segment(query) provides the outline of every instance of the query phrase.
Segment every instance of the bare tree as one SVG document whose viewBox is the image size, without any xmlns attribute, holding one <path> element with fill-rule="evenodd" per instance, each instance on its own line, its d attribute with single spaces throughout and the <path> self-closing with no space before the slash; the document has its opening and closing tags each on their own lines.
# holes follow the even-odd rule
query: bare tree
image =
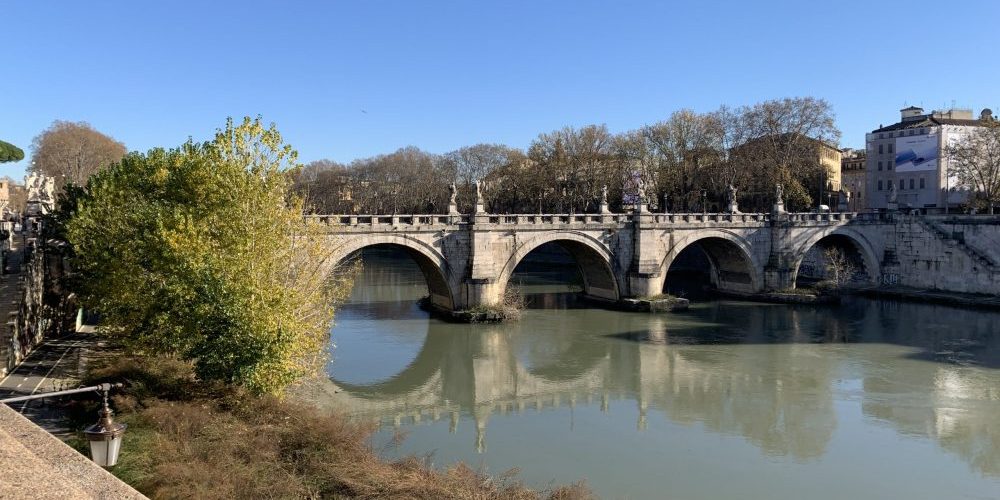
<svg viewBox="0 0 1000 500">
<path fill-rule="evenodd" d="M 858 269 L 845 250 L 839 247 L 831 246 L 823 249 L 822 255 L 826 273 L 827 281 L 837 288 L 841 288 L 853 281 Z"/>
<path fill-rule="evenodd" d="M 787 98 L 759 103 L 747 109 L 746 123 L 750 130 L 750 140 L 740 150 L 741 159 L 753 170 L 751 175 L 755 183 L 753 190 L 761 198 L 755 203 L 765 208 L 770 201 L 766 199 L 776 183 L 781 183 L 785 188 L 786 203 L 795 208 L 804 209 L 813 204 L 811 192 L 814 185 L 817 197 L 821 181 L 829 176 L 824 172 L 820 159 L 821 149 L 824 144 L 836 145 L 841 135 L 835 124 L 832 108 L 826 100 L 809 97 L 799 98 Z"/>
<path fill-rule="evenodd" d="M 673 113 L 667 121 L 644 127 L 641 131 L 647 142 L 650 153 L 657 159 L 658 171 L 656 185 L 660 187 L 660 192 L 667 192 L 675 207 L 686 211 L 701 206 L 701 190 L 706 188 L 706 167 L 716 161 L 720 153 L 717 142 L 713 139 L 711 122 L 703 115 L 685 109 Z"/>
<path fill-rule="evenodd" d="M 309 212 L 326 214 L 333 213 L 349 213 L 354 211 L 355 205 L 353 184 L 347 167 L 334 161 L 324 159 L 311 162 L 300 169 L 292 172 L 292 184 L 294 192 L 303 198 L 305 207 Z"/>
<path fill-rule="evenodd" d="M 612 169 L 612 136 L 605 125 L 590 125 L 580 128 L 566 127 L 560 130 L 538 136 L 528 149 L 528 156 L 540 171 L 538 182 L 534 187 L 540 198 L 546 198 L 555 205 L 555 210 L 568 211 L 588 211 L 596 209 L 601 196 L 601 189 Z"/>
<path fill-rule="evenodd" d="M 32 145 L 32 170 L 55 178 L 57 188 L 61 189 L 68 181 L 81 186 L 85 184 L 88 178 L 99 170 L 121 160 L 127 152 L 124 144 L 96 130 L 87 123 L 79 122 L 55 121 L 50 127 L 34 138 Z"/>
<path fill-rule="evenodd" d="M 1000 122 L 988 121 L 960 140 L 946 147 L 946 151 L 949 161 L 949 172 L 956 176 L 960 184 L 971 189 L 986 207 L 990 214 L 994 214 L 994 208 L 1000 201 Z"/>
<path fill-rule="evenodd" d="M 474 183 L 478 181 L 485 181 L 484 191 L 490 196 L 494 210 L 500 211 L 503 203 L 498 195 L 506 188 L 498 181 L 499 177 L 494 174 L 510 166 L 517 166 L 524 159 L 524 155 L 520 150 L 499 144 L 475 144 L 444 154 L 440 159 L 440 169 L 443 176 L 441 182 L 445 184 L 455 182 L 459 189 L 457 202 L 461 210 L 469 210 L 475 202 Z M 519 184 L 524 180 L 503 176 L 504 181 Z"/>
</svg>

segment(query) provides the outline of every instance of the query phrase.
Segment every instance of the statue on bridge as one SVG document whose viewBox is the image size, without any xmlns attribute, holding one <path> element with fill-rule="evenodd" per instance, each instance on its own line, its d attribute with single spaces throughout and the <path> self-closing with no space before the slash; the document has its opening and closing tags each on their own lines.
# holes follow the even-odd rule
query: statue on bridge
<svg viewBox="0 0 1000 500">
<path fill-rule="evenodd" d="M 457 189 L 456 185 L 453 181 L 449 186 L 449 200 L 448 211 L 449 215 L 458 215 L 457 196 Z"/>
<path fill-rule="evenodd" d="M 607 185 L 602 185 L 600 206 L 599 210 L 601 214 L 606 214 L 610 213 L 608 201 L 608 190 Z"/>
<path fill-rule="evenodd" d="M 889 180 L 888 192 L 887 197 L 888 197 L 887 208 L 890 211 L 894 211 L 898 210 L 897 193 L 895 187 L 895 183 L 891 180 Z"/>
<path fill-rule="evenodd" d="M 838 201 L 838 205 L 837 210 L 841 212 L 845 212 L 850 211 L 850 206 L 851 192 L 842 187 L 839 192 Z"/>
<path fill-rule="evenodd" d="M 483 196 L 481 190 L 481 181 L 477 180 L 475 183 L 475 194 L 476 198 L 475 205 L 475 214 L 481 214 L 485 213 L 485 206 Z"/>
<path fill-rule="evenodd" d="M 781 183 L 777 183 L 776 186 L 775 196 L 776 200 L 771 213 L 777 214 L 781 214 L 785 212 L 783 198 L 783 187 Z"/>
<path fill-rule="evenodd" d="M 735 214 L 741 213 L 738 208 L 737 197 L 737 189 L 731 182 L 728 186 L 728 201 L 729 203 L 727 212 Z"/>
</svg>

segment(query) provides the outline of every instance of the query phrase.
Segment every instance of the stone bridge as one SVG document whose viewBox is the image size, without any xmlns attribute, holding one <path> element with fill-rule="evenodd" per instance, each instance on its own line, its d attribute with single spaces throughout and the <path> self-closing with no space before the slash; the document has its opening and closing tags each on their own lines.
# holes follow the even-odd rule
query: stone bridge
<svg viewBox="0 0 1000 500">
<path fill-rule="evenodd" d="M 697 248 L 710 264 L 711 284 L 722 291 L 753 293 L 794 288 L 801 264 L 813 248 L 829 245 L 843 247 L 857 264 L 858 279 L 874 285 L 882 282 L 887 269 L 897 276 L 900 272 L 896 256 L 897 217 L 874 214 L 840 213 L 656 213 L 637 211 L 632 213 L 516 215 L 483 214 L 417 215 L 331 215 L 309 216 L 329 226 L 333 262 L 339 262 L 365 247 L 388 244 L 405 249 L 419 265 L 426 278 L 433 305 L 446 310 L 459 310 L 499 303 L 515 268 L 530 252 L 547 243 L 556 243 L 570 253 L 578 264 L 588 297 L 612 302 L 631 297 L 653 296 L 662 293 L 672 265 L 684 249 Z M 938 237 L 927 229 L 925 236 Z"/>
</svg>

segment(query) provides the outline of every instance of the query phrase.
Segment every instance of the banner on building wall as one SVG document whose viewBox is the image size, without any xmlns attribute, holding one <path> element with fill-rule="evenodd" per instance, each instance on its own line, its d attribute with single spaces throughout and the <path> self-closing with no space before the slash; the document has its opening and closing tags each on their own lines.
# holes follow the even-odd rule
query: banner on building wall
<svg viewBox="0 0 1000 500">
<path fill-rule="evenodd" d="M 900 172 L 932 171 L 937 170 L 939 153 L 938 140 L 938 135 L 918 135 L 897 138 L 895 142 L 895 171 Z"/>
</svg>

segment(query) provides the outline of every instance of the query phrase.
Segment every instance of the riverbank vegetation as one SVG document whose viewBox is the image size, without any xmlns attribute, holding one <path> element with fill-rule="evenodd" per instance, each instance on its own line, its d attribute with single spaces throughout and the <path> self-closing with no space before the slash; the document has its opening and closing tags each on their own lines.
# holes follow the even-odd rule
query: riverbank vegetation
<svg viewBox="0 0 1000 500">
<path fill-rule="evenodd" d="M 173 357 L 107 357 L 91 369 L 89 384 L 107 381 L 126 382 L 127 388 L 115 397 L 116 419 L 129 425 L 119 464 L 111 472 L 154 499 L 307 498 L 510 499 L 591 499 L 588 489 L 579 484 L 542 491 L 531 490 L 516 480 L 515 471 L 491 477 L 460 463 L 438 472 L 427 461 L 413 456 L 394 461 L 381 460 L 371 442 L 374 426 L 352 422 L 337 414 L 327 413 L 305 403 L 272 395 L 254 396 L 244 388 L 218 381 L 199 381 L 194 364 Z M 80 426 L 92 420 L 92 408 L 80 412 Z"/>
<path fill-rule="evenodd" d="M 493 322 L 514 321 L 520 319 L 525 305 L 525 299 L 519 287 L 512 285 L 508 285 L 499 303 L 491 305 L 480 305 L 472 309 L 460 312 L 460 314 L 467 315 L 470 322 Z"/>
</svg>

